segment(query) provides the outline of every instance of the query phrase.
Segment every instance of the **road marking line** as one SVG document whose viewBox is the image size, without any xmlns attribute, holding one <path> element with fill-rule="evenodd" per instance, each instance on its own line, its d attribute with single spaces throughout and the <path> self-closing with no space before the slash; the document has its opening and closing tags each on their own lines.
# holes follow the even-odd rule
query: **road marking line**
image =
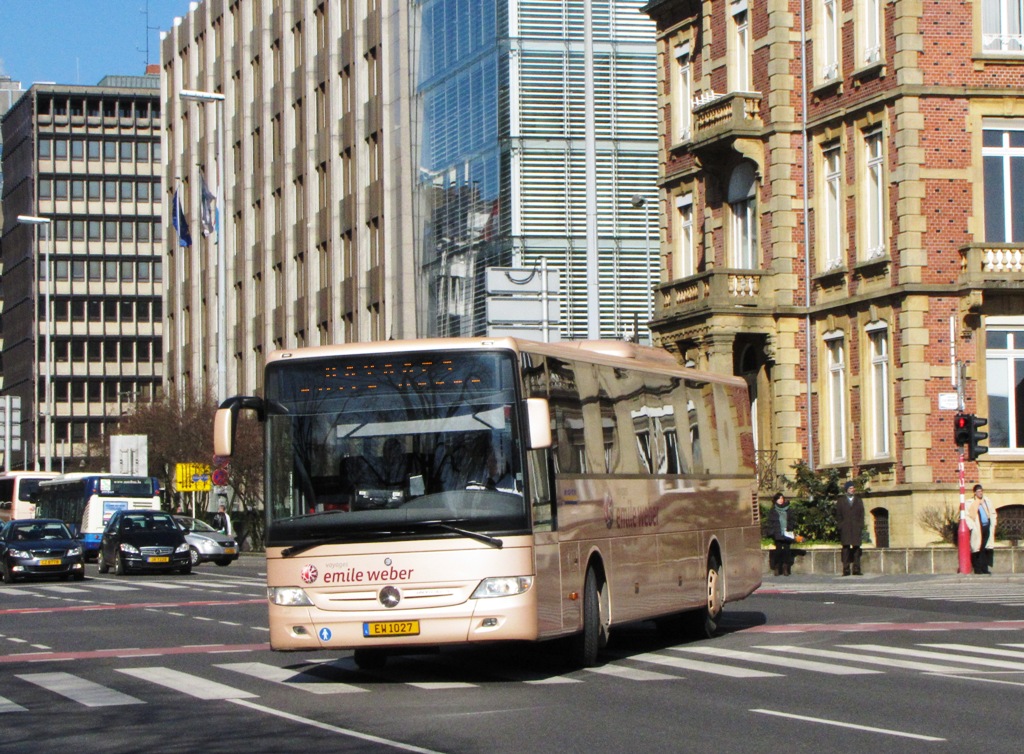
<svg viewBox="0 0 1024 754">
<path fill-rule="evenodd" d="M 941 649 L 946 649 L 954 651 L 959 651 L 1018 659 L 1024 659 L 1024 652 L 1005 649 L 982 647 L 966 644 L 944 643 L 939 643 L 935 644 L 924 644 L 919 646 Z"/>
<path fill-rule="evenodd" d="M 645 681 L 682 680 L 679 676 L 616 665 L 606 665 L 601 667 L 587 668 L 589 672 L 607 675 L 634 681 Z"/>
<path fill-rule="evenodd" d="M 217 664 L 216 667 L 247 675 L 252 677 L 319 695 L 349 693 L 360 693 L 368 690 L 350 684 L 340 683 L 306 672 L 297 672 L 265 663 L 248 662 L 242 663 Z"/>
<path fill-rule="evenodd" d="M 336 726 L 267 707 L 240 699 L 232 699 L 231 702 L 244 707 L 323 730 L 340 734 L 362 740 L 385 745 L 402 750 L 422 754 L 442 754 L 440 752 L 387 739 Z"/>
<path fill-rule="evenodd" d="M 19 674 L 16 677 L 88 707 L 99 707 L 144 704 L 142 700 L 67 673 L 55 672 L 51 673 Z"/>
<path fill-rule="evenodd" d="M 62 594 L 77 594 L 88 593 L 89 590 L 85 588 L 59 585 L 40 585 L 35 588 L 40 590 Z"/>
<path fill-rule="evenodd" d="M 203 700 L 225 700 L 253 698 L 257 695 L 197 676 L 162 667 L 145 667 L 139 668 L 116 669 L 118 672 L 169 688 Z"/>
<path fill-rule="evenodd" d="M 777 673 L 746 668 L 717 664 L 694 659 L 670 656 L 654 653 L 646 653 L 629 658 L 633 660 L 699 672 L 703 672 L 730 677 L 741 678 L 752 678 L 783 677 Z"/>
<path fill-rule="evenodd" d="M 888 729 L 843 722 L 765 709 L 752 709 L 749 711 L 762 714 L 844 728 L 876 733 L 925 741 L 942 742 L 947 740 L 943 738 Z"/>
<path fill-rule="evenodd" d="M 450 681 L 452 682 L 442 681 L 438 682 L 411 682 L 404 684 L 424 690 L 441 690 L 460 689 L 477 688 L 478 684 Z"/>
<path fill-rule="evenodd" d="M 883 672 L 869 669 L 839 666 L 813 661 L 762 655 L 752 652 L 722 649 L 711 647 L 699 647 L 685 648 L 677 647 L 672 650 L 678 652 L 688 652 L 729 659 L 737 659 L 778 666 L 793 669 L 801 669 L 835 675 L 852 675 L 875 674 Z"/>
</svg>

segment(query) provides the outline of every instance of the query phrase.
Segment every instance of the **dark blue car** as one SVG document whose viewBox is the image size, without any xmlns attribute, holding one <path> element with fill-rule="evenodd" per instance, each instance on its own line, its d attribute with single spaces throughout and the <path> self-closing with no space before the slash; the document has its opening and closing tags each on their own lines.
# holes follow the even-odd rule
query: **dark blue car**
<svg viewBox="0 0 1024 754">
<path fill-rule="evenodd" d="M 62 521 L 55 519 L 17 519 L 9 522 L 0 530 L 0 569 L 5 583 L 12 583 L 17 579 L 47 576 L 58 576 L 65 580 L 71 578 L 82 580 L 85 575 L 82 543 L 74 538 Z"/>
</svg>

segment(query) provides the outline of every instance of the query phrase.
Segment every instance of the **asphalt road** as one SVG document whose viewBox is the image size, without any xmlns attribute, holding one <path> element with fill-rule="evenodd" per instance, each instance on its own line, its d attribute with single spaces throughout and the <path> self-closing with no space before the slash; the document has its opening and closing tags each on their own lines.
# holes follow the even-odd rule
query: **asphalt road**
<svg viewBox="0 0 1024 754">
<path fill-rule="evenodd" d="M 736 752 L 1019 751 L 1024 733 L 1020 712 L 1024 689 L 1024 577 L 922 576 L 842 578 L 770 577 L 756 595 L 729 607 L 722 635 L 710 641 L 682 642 L 661 636 L 652 624 L 634 624 L 617 629 L 601 666 L 587 671 L 567 668 L 560 643 L 461 649 L 391 659 L 383 671 L 360 672 L 346 653 L 272 653 L 268 649 L 262 559 L 246 557 L 225 569 L 205 564 L 190 575 L 99 576 L 90 564 L 86 581 L 0 585 L 0 751 L 51 752 L 396 752 Z"/>
</svg>

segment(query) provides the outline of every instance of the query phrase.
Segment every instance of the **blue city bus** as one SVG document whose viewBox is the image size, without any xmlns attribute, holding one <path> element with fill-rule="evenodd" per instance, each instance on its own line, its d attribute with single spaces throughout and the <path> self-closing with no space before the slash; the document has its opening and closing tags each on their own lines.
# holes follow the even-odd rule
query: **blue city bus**
<svg viewBox="0 0 1024 754">
<path fill-rule="evenodd" d="M 40 483 L 36 499 L 36 516 L 60 519 L 81 539 L 86 558 L 96 558 L 104 528 L 115 511 L 123 509 L 142 510 L 160 510 L 160 483 L 155 477 L 97 473 L 73 473 L 59 476 L 51 480 Z"/>
</svg>

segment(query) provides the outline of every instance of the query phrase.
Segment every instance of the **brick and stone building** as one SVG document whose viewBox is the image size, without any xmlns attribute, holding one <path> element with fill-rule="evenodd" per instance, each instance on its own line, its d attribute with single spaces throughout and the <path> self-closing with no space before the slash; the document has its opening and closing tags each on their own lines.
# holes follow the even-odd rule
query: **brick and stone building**
<svg viewBox="0 0 1024 754">
<path fill-rule="evenodd" d="M 958 453 L 952 434 L 959 372 L 966 411 L 988 418 L 990 452 L 966 464 L 967 485 L 981 481 L 1007 524 L 1019 519 L 1024 481 L 1024 119 L 1024 38 L 1019 20 L 996 0 L 967 4 L 931 0 L 734 0 L 718 3 L 689 0 L 651 0 L 644 8 L 659 28 L 660 222 L 662 277 L 656 296 L 655 338 L 682 360 L 745 376 L 755 405 L 759 466 L 766 495 L 797 460 L 850 473 L 876 472 L 867 501 L 871 539 L 878 546 L 916 546 L 938 538 L 920 523 L 925 512 L 959 506 Z"/>
</svg>

